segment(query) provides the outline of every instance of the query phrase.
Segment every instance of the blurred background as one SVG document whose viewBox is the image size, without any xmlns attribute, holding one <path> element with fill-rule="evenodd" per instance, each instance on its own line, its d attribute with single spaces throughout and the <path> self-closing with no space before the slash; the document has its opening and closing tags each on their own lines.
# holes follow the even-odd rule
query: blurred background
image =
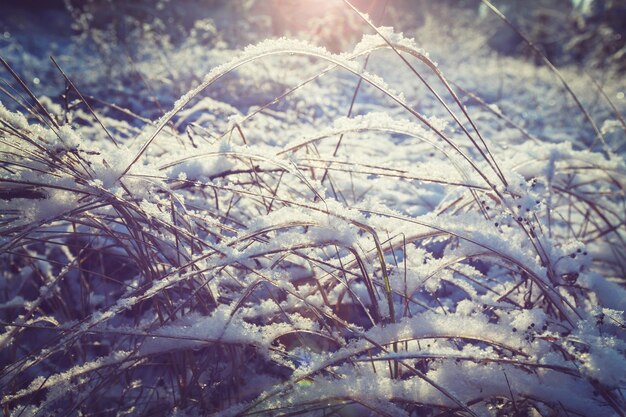
<svg viewBox="0 0 626 417">
<path fill-rule="evenodd" d="M 361 20 L 340 0 L 139 0 L 132 1 L 115 0 L 2 0 L 0 17 L 0 37 L 4 43 L 17 40 L 29 53 L 54 53 L 67 38 L 87 40 L 102 54 L 112 44 L 123 45 L 134 53 L 144 44 L 177 44 L 192 36 L 204 36 L 208 46 L 214 46 L 219 33 L 219 41 L 233 48 L 271 36 L 296 35 L 323 45 L 336 52 L 347 49 L 366 31 Z M 626 67 L 626 2 L 622 0 L 493 0 L 494 4 L 554 62 L 561 65 L 576 64 L 599 67 L 611 66 L 623 71 Z M 410 33 L 430 20 L 436 20 L 441 27 L 478 27 L 488 34 L 488 46 L 501 54 L 528 56 L 530 52 L 520 37 L 477 0 L 354 0 L 353 4 L 366 13 L 380 25 L 390 25 Z"/>
<path fill-rule="evenodd" d="M 0 0 L 0 54 L 26 82 L 36 95 L 49 97 L 54 103 L 67 107 L 76 104 L 77 97 L 67 97 L 67 82 L 48 58 L 52 56 L 85 95 L 93 98 L 92 105 L 115 104 L 150 119 L 158 118 L 181 96 L 197 85 L 211 69 L 231 59 L 242 48 L 269 38 L 289 36 L 323 46 L 334 52 L 349 52 L 362 36 L 374 31 L 342 0 L 18 0 Z M 379 26 L 391 26 L 417 42 L 453 81 L 470 88 L 490 103 L 496 103 L 527 125 L 545 126 L 544 119 L 517 106 L 522 95 L 531 97 L 535 111 L 541 105 L 553 111 L 554 98 L 548 98 L 549 85 L 559 86 L 553 75 L 539 74 L 541 59 L 516 32 L 478 0 L 352 0 L 353 4 Z M 624 103 L 624 92 L 619 85 L 626 69 L 626 0 L 493 0 L 494 4 L 558 67 L 568 72 L 568 81 L 581 93 L 589 89 L 589 76 L 601 85 L 616 89 L 613 99 Z M 273 99 L 288 87 L 302 81 L 296 75 L 307 68 L 282 59 L 257 63 L 253 68 L 240 68 L 238 82 L 222 82 L 211 93 L 244 112 L 253 106 Z M 0 99 L 6 107 L 17 109 L 21 90 L 7 71 L 0 71 Z M 390 74 L 391 68 L 379 68 L 385 79 L 405 79 L 403 74 Z M 428 107 L 415 89 L 416 103 Z M 342 76 L 352 89 L 356 80 Z M 578 134 L 580 127 L 573 125 L 571 135 Z M 597 94 L 588 100 L 596 108 Z"/>
</svg>

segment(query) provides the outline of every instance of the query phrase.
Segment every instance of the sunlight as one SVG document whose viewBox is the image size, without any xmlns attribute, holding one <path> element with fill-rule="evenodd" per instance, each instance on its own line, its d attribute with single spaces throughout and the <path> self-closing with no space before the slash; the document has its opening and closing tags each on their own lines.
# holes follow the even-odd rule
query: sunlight
<svg viewBox="0 0 626 417">
<path fill-rule="evenodd" d="M 342 0 L 272 0 L 272 9 L 273 13 L 278 20 L 283 29 L 295 31 L 306 29 L 312 20 L 316 20 L 322 18 L 328 18 L 332 16 L 340 16 L 344 7 Z"/>
<path fill-rule="evenodd" d="M 272 28 L 273 34 L 278 36 L 299 34 L 336 52 L 343 50 L 351 45 L 359 38 L 363 28 L 359 17 L 341 0 L 271 0 Z M 359 9 L 366 13 L 372 13 L 378 9 L 379 0 L 352 1 Z"/>
<path fill-rule="evenodd" d="M 308 19 L 326 16 L 330 14 L 338 16 L 344 15 L 348 9 L 346 4 L 341 0 L 272 0 L 272 7 L 274 11 L 285 19 L 294 22 L 304 22 Z M 354 1 L 350 1 L 362 11 L 366 13 L 371 13 L 381 3 L 380 0 L 368 0 Z"/>
</svg>

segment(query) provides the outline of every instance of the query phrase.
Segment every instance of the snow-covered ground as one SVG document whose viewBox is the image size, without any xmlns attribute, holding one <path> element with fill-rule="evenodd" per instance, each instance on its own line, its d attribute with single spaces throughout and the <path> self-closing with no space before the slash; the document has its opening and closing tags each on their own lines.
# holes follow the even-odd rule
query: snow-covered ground
<svg viewBox="0 0 626 417">
<path fill-rule="evenodd" d="M 87 2 L 98 15 L 74 9 L 75 32 L 60 25 L 46 31 L 44 20 L 69 22 L 57 8 L 37 16 L 15 16 L 0 37 L 0 54 L 8 64 L 0 85 L 0 272 L 0 382 L 3 408 L 7 416 L 90 415 L 168 415 L 615 416 L 626 415 L 624 388 L 626 381 L 626 195 L 625 84 L 612 68 L 550 68 L 490 50 L 488 26 L 447 24 L 429 13 L 414 28 L 406 18 L 396 28 L 377 26 L 343 4 L 316 12 L 302 8 L 312 32 L 292 19 L 294 4 L 282 11 L 280 1 L 211 3 L 211 7 L 180 11 L 175 17 L 188 26 L 175 33 L 167 19 L 154 26 L 141 26 L 128 14 L 124 25 L 106 25 L 106 13 L 121 13 Z M 402 17 L 399 9 L 377 10 L 375 1 L 360 1 L 375 17 Z M 284 30 L 298 33 L 289 39 L 271 37 Z"/>
</svg>

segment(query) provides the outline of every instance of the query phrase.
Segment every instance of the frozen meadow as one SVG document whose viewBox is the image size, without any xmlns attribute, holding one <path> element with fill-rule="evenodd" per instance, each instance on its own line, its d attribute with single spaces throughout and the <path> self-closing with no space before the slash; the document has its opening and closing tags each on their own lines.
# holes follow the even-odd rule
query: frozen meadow
<svg viewBox="0 0 626 417">
<path fill-rule="evenodd" d="M 289 1 L 236 1 L 172 8 L 177 2 L 137 2 L 127 10 L 115 2 L 64 2 L 75 25 L 69 37 L 37 27 L 0 32 L 0 240 L 0 400 L 4 416 L 468 416 L 517 417 L 626 416 L 626 134 L 623 72 L 617 66 L 569 65 L 555 69 L 541 47 L 528 47 L 534 58 L 500 54 L 490 48 L 489 24 L 470 24 L 474 16 L 451 7 L 424 14 L 380 1 L 327 1 L 323 13 Z M 163 10 L 181 22 L 174 31 Z M 500 13 L 484 1 L 482 13 Z M 25 19 L 12 7 L 14 22 Z"/>
</svg>

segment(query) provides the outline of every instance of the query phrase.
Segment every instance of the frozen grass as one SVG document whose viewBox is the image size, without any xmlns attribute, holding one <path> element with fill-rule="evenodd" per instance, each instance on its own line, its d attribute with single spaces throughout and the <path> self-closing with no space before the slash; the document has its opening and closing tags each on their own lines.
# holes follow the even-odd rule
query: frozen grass
<svg viewBox="0 0 626 417">
<path fill-rule="evenodd" d="M 0 105 L 2 299 L 1 372 L 2 404 L 5 415 L 173 415 L 594 416 L 626 415 L 623 393 L 626 373 L 624 314 L 626 303 L 625 199 L 626 167 L 613 142 L 586 151 L 596 136 L 572 143 L 538 139 L 478 96 L 474 108 L 463 107 L 463 88 L 452 83 L 414 42 L 388 28 L 378 28 L 349 53 L 335 54 L 300 41 L 272 40 L 250 47 L 209 74 L 155 123 L 118 108 L 61 107 L 42 99 L 25 117 Z M 245 75 L 267 68 L 269 60 L 278 64 L 267 75 L 275 78 L 276 99 L 260 103 L 245 114 L 206 93 L 220 83 L 246 83 Z M 357 79 L 372 110 L 349 116 L 308 113 L 302 99 L 351 104 Z M 390 87 L 381 76 L 386 72 L 364 70 L 364 56 L 372 68 L 406 67 L 412 82 Z M 418 86 L 425 87 L 423 99 L 439 106 L 441 117 L 424 116 L 410 97 Z M 484 135 L 473 114 L 496 115 Z M 283 86 L 291 70 L 299 72 L 300 81 Z M 72 82 L 68 93 L 80 97 Z"/>
</svg>

